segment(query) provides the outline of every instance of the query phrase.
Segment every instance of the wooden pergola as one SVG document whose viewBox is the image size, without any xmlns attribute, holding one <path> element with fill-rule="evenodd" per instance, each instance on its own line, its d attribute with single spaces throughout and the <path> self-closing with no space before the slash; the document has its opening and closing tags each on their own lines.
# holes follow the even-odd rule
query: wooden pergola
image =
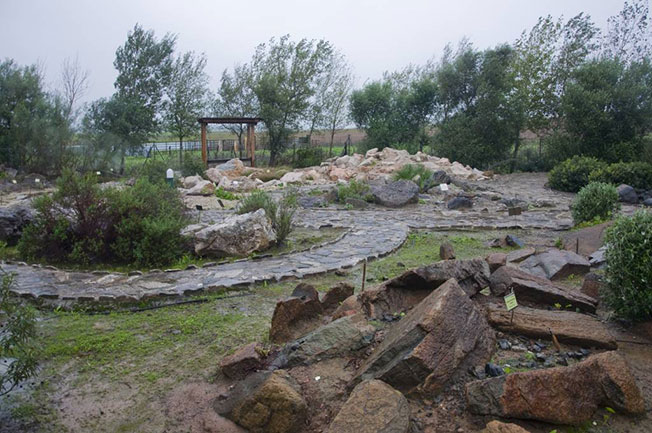
<svg viewBox="0 0 652 433">
<path fill-rule="evenodd" d="M 243 161 L 249 161 L 252 168 L 255 167 L 255 125 L 263 120 L 261 118 L 249 117 L 204 117 L 202 118 L 198 118 L 201 128 L 202 159 L 206 167 L 209 162 L 226 162 L 226 160 L 208 160 L 207 143 L 207 124 L 247 124 L 247 129 L 246 144 L 248 156 L 247 158 L 243 158 Z"/>
</svg>

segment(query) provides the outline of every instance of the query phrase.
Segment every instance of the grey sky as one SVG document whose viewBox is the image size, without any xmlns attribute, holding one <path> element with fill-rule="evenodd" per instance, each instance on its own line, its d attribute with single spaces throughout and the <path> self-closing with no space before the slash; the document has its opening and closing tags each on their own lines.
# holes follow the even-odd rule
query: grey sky
<svg viewBox="0 0 652 433">
<path fill-rule="evenodd" d="M 354 68 L 359 85 L 367 79 L 379 78 L 383 71 L 400 69 L 410 63 L 419 64 L 440 53 L 447 42 L 456 42 L 465 35 L 480 49 L 515 40 L 523 29 L 530 29 L 540 15 L 548 15 L 569 17 L 583 11 L 591 15 L 598 26 L 604 27 L 608 17 L 621 11 L 623 0 L 548 0 L 544 1 L 506 0 L 460 0 L 438 1 L 414 0 L 331 0 L 324 1 L 296 0 L 223 1 L 125 0 L 104 1 L 61 0 L 0 0 L 0 58 L 12 58 L 20 64 L 43 63 L 49 84 L 55 87 L 63 59 L 77 55 L 83 67 L 90 70 L 90 86 L 85 101 L 112 94 L 115 71 L 112 64 L 116 48 L 124 42 L 128 32 L 137 22 L 147 29 L 154 29 L 158 37 L 168 32 L 178 34 L 177 51 L 193 50 L 206 53 L 208 61 L 207 71 L 211 77 L 213 90 L 223 69 L 249 60 L 256 45 L 272 37 L 290 33 L 295 40 L 302 37 L 327 39 L 345 54 Z"/>
</svg>

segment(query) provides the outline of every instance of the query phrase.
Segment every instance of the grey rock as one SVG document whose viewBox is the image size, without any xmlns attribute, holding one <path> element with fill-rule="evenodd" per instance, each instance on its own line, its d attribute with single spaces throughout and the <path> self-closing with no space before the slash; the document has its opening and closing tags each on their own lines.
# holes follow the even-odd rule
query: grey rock
<svg viewBox="0 0 652 433">
<path fill-rule="evenodd" d="M 485 374 L 489 377 L 496 377 L 501 376 L 505 374 L 503 369 L 499 366 L 495 364 L 491 363 L 487 363 L 485 366 Z"/>
<path fill-rule="evenodd" d="M 383 206 L 390 207 L 400 207 L 410 203 L 418 203 L 419 189 L 418 185 L 411 181 L 407 180 L 399 180 L 384 184 L 376 184 L 371 186 L 371 193 L 373 196 L 375 202 Z"/>
<path fill-rule="evenodd" d="M 638 195 L 633 187 L 625 184 L 622 184 L 617 187 L 617 189 L 619 196 L 619 200 L 622 202 L 632 204 L 638 204 Z"/>
<path fill-rule="evenodd" d="M 0 208 L 0 240 L 7 242 L 9 245 L 13 245 L 17 243 L 21 236 L 24 228 L 33 221 L 34 213 L 30 206 L 20 204 L 7 207 Z"/>
<path fill-rule="evenodd" d="M 583 275 L 590 271 L 590 263 L 583 257 L 573 252 L 564 250 L 560 250 L 552 248 L 542 253 L 532 256 L 521 262 L 519 266 L 521 269 L 534 275 L 552 280 L 557 280 L 565 278 L 572 274 L 575 275 Z"/>
<path fill-rule="evenodd" d="M 452 210 L 465 209 L 470 209 L 474 206 L 472 200 L 463 196 L 459 196 L 454 198 L 447 203 L 447 208 Z"/>
<path fill-rule="evenodd" d="M 647 207 L 652 207 L 652 198 L 648 198 L 643 201 L 643 205 L 645 205 Z"/>
<path fill-rule="evenodd" d="M 450 176 L 446 172 L 442 170 L 438 170 L 433 172 L 426 182 L 426 189 L 437 187 L 441 184 L 450 184 L 452 180 Z"/>
<path fill-rule="evenodd" d="M 369 207 L 370 206 L 368 202 L 355 198 L 350 197 L 345 200 L 345 204 L 349 205 L 356 209 L 365 209 Z"/>
<path fill-rule="evenodd" d="M 449 242 L 445 242 L 440 245 L 440 258 L 443 260 L 448 260 L 455 259 L 455 252 L 453 246 Z"/>
<path fill-rule="evenodd" d="M 508 246 L 522 248 L 526 245 L 525 244 L 521 239 L 514 235 L 509 235 L 505 236 L 505 240 Z"/>
<path fill-rule="evenodd" d="M 297 204 L 303 208 L 327 207 L 328 201 L 325 196 L 304 196 L 297 199 Z"/>
</svg>

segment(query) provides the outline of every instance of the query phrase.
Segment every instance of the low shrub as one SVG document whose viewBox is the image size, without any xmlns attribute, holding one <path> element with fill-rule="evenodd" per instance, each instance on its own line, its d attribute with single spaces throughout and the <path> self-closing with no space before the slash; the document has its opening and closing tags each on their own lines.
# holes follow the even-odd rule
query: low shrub
<svg viewBox="0 0 652 433">
<path fill-rule="evenodd" d="M 626 184 L 638 189 L 652 189 L 652 164 L 641 162 L 622 162 L 613 164 L 593 171 L 590 175 L 590 180 L 609 183 L 615 185 Z"/>
<path fill-rule="evenodd" d="M 325 158 L 324 152 L 321 147 L 304 147 L 296 150 L 293 166 L 297 168 L 316 166 L 320 165 Z"/>
<path fill-rule="evenodd" d="M 393 180 L 406 180 L 415 181 L 419 187 L 422 192 L 427 182 L 432 174 L 432 171 L 420 164 L 405 164 L 397 171 L 392 176 Z"/>
<path fill-rule="evenodd" d="M 186 153 L 184 155 L 181 167 L 182 176 L 186 177 L 187 176 L 202 175 L 206 169 L 206 167 L 200 155 L 196 155 L 192 153 Z"/>
<path fill-rule="evenodd" d="M 128 176 L 138 179 L 144 178 L 149 182 L 154 184 L 166 182 L 166 175 L 167 169 L 171 168 L 170 163 L 161 159 L 149 158 L 142 163 L 132 166 L 128 171 Z"/>
<path fill-rule="evenodd" d="M 341 203 L 345 202 L 347 198 L 351 198 L 373 202 L 373 197 L 370 193 L 370 188 L 368 184 L 364 182 L 359 181 L 352 179 L 346 184 L 339 184 L 337 192 L 337 201 Z"/>
<path fill-rule="evenodd" d="M 619 196 L 616 187 L 610 184 L 599 182 L 591 182 L 581 189 L 577 195 L 571 207 L 573 219 L 576 224 L 593 221 L 597 219 L 602 220 L 606 220 L 612 217 L 614 212 L 620 207 L 619 200 Z"/>
<path fill-rule="evenodd" d="M 133 187 L 121 189 L 110 188 L 100 189 L 92 175 L 82 176 L 67 170 L 57 182 L 57 189 L 52 195 L 39 197 L 34 204 L 36 214 L 33 223 L 25 229 L 18 246 L 21 256 L 26 258 L 87 265 L 93 263 L 109 263 L 132 264 L 139 266 L 155 266 L 164 265 L 174 260 L 180 255 L 182 242 L 180 231 L 186 222 L 183 212 L 183 204 L 176 190 L 168 187 L 165 183 L 151 183 L 145 178 L 138 180 Z"/>
<path fill-rule="evenodd" d="M 221 187 L 217 187 L 215 191 L 215 194 L 217 198 L 227 200 L 238 200 L 239 196 L 236 194 L 226 190 L 225 189 Z"/>
<path fill-rule="evenodd" d="M 577 192 L 583 187 L 589 183 L 589 177 L 592 172 L 601 169 L 606 168 L 607 164 L 593 157 L 587 157 L 575 156 L 564 161 L 553 168 L 549 173 L 548 178 L 550 187 L 557 190 L 571 192 Z"/>
<path fill-rule="evenodd" d="M 605 294 L 605 301 L 619 316 L 632 320 L 649 320 L 652 316 L 652 213 L 640 210 L 632 216 L 623 216 L 618 218 L 611 227 L 607 229 L 605 241 L 608 246 L 606 256 L 607 264 L 606 273 L 608 288 Z"/>
<path fill-rule="evenodd" d="M 259 209 L 263 209 L 270 220 L 277 237 L 277 243 L 283 243 L 293 228 L 293 218 L 297 207 L 296 194 L 292 191 L 287 192 L 278 203 L 267 193 L 263 191 L 255 191 L 248 196 L 242 199 L 237 209 L 237 214 L 243 214 L 253 212 Z"/>
</svg>

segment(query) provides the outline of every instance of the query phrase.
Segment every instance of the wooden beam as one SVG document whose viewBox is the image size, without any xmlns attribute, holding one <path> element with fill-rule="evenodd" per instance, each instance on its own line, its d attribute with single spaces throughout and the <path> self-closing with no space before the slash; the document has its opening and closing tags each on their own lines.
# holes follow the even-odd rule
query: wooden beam
<svg viewBox="0 0 652 433">
<path fill-rule="evenodd" d="M 255 167 L 255 124 L 247 124 L 247 141 L 249 152 L 249 156 L 251 160 L 251 167 Z"/>
<path fill-rule="evenodd" d="M 208 161 L 207 148 L 207 124 L 203 122 L 200 123 L 201 127 L 201 131 L 202 159 L 205 166 L 206 168 L 207 166 Z"/>
</svg>

